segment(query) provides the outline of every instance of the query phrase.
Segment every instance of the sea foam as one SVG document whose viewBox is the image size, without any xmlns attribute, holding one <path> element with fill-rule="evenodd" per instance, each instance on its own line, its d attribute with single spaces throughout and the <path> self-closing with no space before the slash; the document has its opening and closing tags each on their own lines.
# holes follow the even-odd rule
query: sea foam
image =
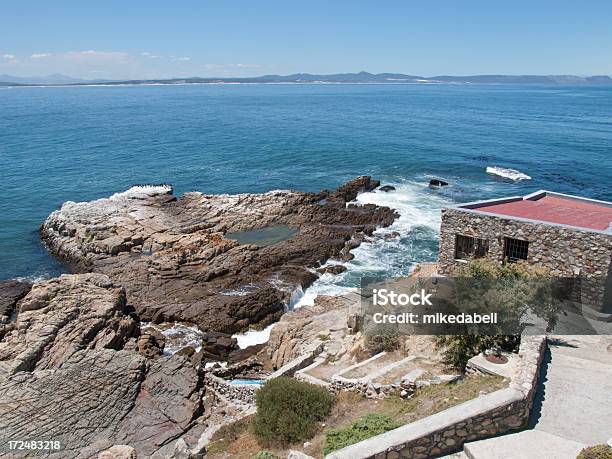
<svg viewBox="0 0 612 459">
<path fill-rule="evenodd" d="M 346 272 L 336 275 L 328 273 L 322 275 L 307 289 L 294 307 L 297 308 L 313 304 L 316 297 L 320 295 L 336 296 L 351 292 L 358 288 L 362 277 L 395 277 L 408 275 L 418 262 L 435 259 L 437 251 L 437 244 L 440 222 L 440 208 L 451 204 L 450 200 L 441 194 L 428 188 L 428 182 L 402 181 L 400 182 L 384 182 L 394 186 L 396 190 L 388 192 L 378 191 L 362 193 L 356 199 L 356 204 L 373 204 L 390 207 L 398 212 L 399 216 L 390 227 L 377 229 L 374 234 L 351 252 L 355 256 L 352 260 L 344 262 L 332 260 L 324 265 L 341 264 L 347 268 Z"/>
<path fill-rule="evenodd" d="M 239 348 L 243 349 L 254 345 L 266 343 L 269 339 L 271 331 L 274 325 L 273 323 L 262 330 L 249 330 L 245 333 L 237 334 L 232 335 L 232 337 L 237 339 L 238 344 Z"/>
<path fill-rule="evenodd" d="M 531 178 L 530 176 L 524 173 L 514 169 L 498 167 L 499 166 L 489 166 L 485 168 L 488 174 L 496 175 L 500 177 L 515 181 L 530 180 Z"/>
</svg>

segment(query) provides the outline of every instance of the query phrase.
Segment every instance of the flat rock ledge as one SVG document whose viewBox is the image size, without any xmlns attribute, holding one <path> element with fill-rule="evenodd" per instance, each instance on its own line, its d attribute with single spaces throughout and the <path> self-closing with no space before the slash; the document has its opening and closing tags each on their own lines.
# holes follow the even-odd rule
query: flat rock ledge
<svg viewBox="0 0 612 459">
<path fill-rule="evenodd" d="M 50 215 L 41 227 L 41 237 L 53 253 L 70 264 L 73 271 L 101 273 L 125 289 L 128 303 L 134 307 L 142 319 L 156 322 L 183 321 L 194 323 L 204 330 L 235 333 L 254 325 L 264 326 L 279 319 L 294 289 L 307 286 L 317 278 L 312 271 L 330 258 L 351 259 L 350 250 L 356 247 L 379 226 L 389 226 L 398 215 L 390 208 L 351 203 L 360 192 L 374 190 L 380 183 L 365 176 L 350 181 L 336 190 L 313 193 L 279 190 L 261 194 L 213 195 L 191 192 L 176 199 L 170 186 L 138 186 L 104 199 L 82 203 L 68 202 Z M 240 244 L 226 237 L 227 232 L 240 232 L 272 227 L 285 224 L 297 231 L 288 239 L 269 245 Z"/>
</svg>

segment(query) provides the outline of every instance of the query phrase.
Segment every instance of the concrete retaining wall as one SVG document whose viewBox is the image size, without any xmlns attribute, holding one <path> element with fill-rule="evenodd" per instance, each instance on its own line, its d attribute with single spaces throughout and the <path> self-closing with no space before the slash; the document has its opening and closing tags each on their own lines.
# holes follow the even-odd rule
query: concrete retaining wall
<svg viewBox="0 0 612 459">
<path fill-rule="evenodd" d="M 393 459 L 402 458 L 423 459 L 458 450 L 466 442 L 476 440 L 518 429 L 524 426 L 528 421 L 536 389 L 540 366 L 544 353 L 546 340 L 545 336 L 523 336 L 519 352 L 519 360 L 509 387 L 468 401 L 433 415 L 327 455 L 325 459 Z"/>
</svg>

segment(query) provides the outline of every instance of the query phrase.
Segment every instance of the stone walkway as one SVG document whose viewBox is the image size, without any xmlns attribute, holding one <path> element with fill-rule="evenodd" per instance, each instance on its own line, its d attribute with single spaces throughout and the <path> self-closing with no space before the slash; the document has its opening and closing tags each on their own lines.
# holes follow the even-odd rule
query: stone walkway
<svg viewBox="0 0 612 459">
<path fill-rule="evenodd" d="M 590 445 L 607 442 L 612 436 L 612 336 L 567 336 L 550 339 L 545 364 L 542 369 L 540 387 L 535 400 L 530 427 L 558 436 Z"/>
<path fill-rule="evenodd" d="M 612 336 L 560 336 L 549 338 L 548 349 L 541 370 L 539 385 L 530 421 L 529 430 L 465 444 L 463 452 L 448 456 L 452 458 L 491 459 L 574 459 L 583 447 L 607 442 L 612 436 L 612 340 Z"/>
</svg>

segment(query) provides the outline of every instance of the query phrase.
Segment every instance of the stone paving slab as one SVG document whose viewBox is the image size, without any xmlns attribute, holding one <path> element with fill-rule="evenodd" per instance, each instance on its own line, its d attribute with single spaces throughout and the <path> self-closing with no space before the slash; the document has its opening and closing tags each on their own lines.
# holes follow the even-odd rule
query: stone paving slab
<svg viewBox="0 0 612 459">
<path fill-rule="evenodd" d="M 468 366 L 487 374 L 496 375 L 506 378 L 511 378 L 515 371 L 516 365 L 518 358 L 517 354 L 507 353 L 502 354 L 508 359 L 508 362 L 504 364 L 498 364 L 489 362 L 483 354 L 479 354 L 471 358 L 468 362 Z"/>
<path fill-rule="evenodd" d="M 541 380 L 535 402 L 530 425 L 535 429 L 568 439 L 592 445 L 607 442 L 612 436 L 612 428 L 609 423 L 612 418 L 612 350 L 610 346 L 610 337 L 598 336 L 578 336 L 574 337 L 561 337 L 556 345 L 554 339 L 549 344 L 550 351 L 542 367 Z"/>
<path fill-rule="evenodd" d="M 464 452 L 469 459 L 575 459 L 585 445 L 581 443 L 559 437 L 548 433 L 536 430 L 529 430 L 521 432 L 464 444 Z"/>
</svg>

